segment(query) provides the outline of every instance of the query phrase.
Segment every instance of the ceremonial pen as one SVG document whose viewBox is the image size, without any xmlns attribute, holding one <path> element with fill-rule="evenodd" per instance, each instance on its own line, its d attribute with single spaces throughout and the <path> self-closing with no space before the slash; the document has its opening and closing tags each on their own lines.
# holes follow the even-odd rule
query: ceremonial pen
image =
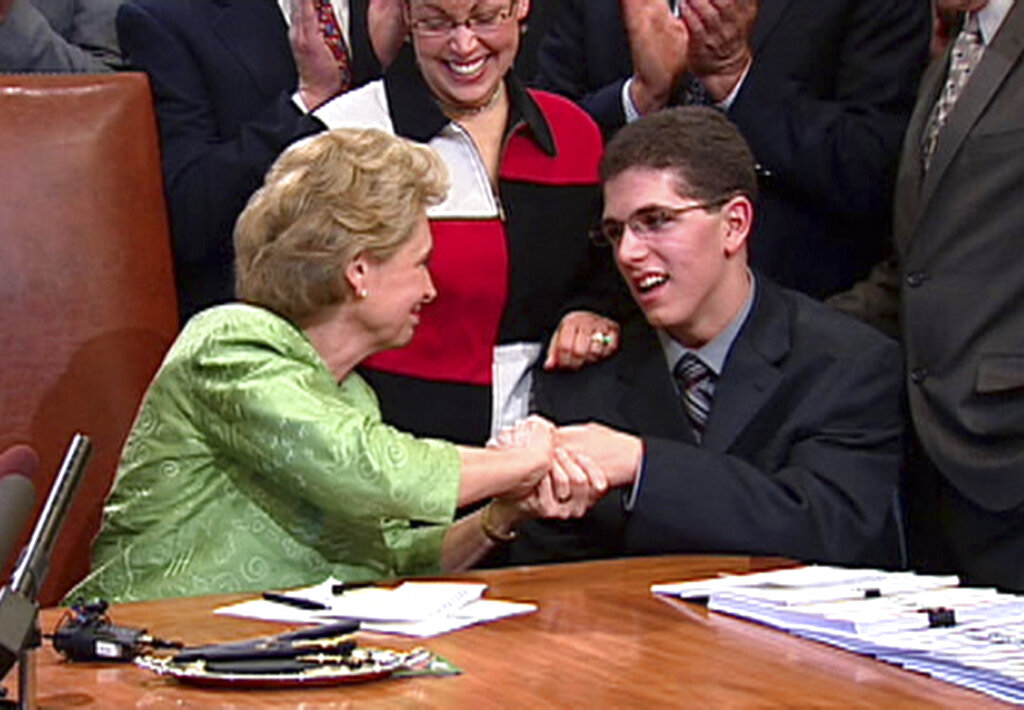
<svg viewBox="0 0 1024 710">
<path fill-rule="evenodd" d="M 265 600 L 290 606 L 301 609 L 314 611 L 325 610 L 329 609 L 328 605 L 322 603 L 314 600 L 268 591 L 263 593 L 262 596 Z"/>
</svg>

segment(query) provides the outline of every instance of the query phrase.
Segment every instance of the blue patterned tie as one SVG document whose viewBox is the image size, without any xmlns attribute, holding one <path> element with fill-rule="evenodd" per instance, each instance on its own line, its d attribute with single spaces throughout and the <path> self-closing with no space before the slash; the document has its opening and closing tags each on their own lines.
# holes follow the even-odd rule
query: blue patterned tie
<svg viewBox="0 0 1024 710">
<path fill-rule="evenodd" d="M 686 352 L 679 360 L 673 370 L 673 374 L 678 382 L 683 401 L 684 408 L 692 424 L 698 443 L 702 442 L 707 420 L 709 415 L 713 399 L 714 377 L 712 372 L 702 360 L 692 353 Z"/>
</svg>

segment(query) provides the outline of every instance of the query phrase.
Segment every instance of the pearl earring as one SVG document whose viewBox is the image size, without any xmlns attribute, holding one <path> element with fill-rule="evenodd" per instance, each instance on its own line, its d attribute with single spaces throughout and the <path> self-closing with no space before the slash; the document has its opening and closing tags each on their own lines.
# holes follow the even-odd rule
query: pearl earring
<svg viewBox="0 0 1024 710">
<path fill-rule="evenodd" d="M 357 295 L 361 299 L 366 299 L 369 295 L 368 291 L 364 288 L 359 290 Z"/>
</svg>

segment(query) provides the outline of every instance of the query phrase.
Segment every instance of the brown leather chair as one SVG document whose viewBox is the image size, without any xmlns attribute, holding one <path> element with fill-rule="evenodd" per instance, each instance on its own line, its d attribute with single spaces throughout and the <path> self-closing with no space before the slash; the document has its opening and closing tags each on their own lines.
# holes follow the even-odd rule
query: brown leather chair
<svg viewBox="0 0 1024 710">
<path fill-rule="evenodd" d="M 53 603 L 88 571 L 91 544 L 124 441 L 146 386 L 179 328 L 155 117 L 148 80 L 142 73 L 112 75 L 0 75 L 0 449 L 17 442 L 32 444 L 41 458 L 37 515 L 73 433 L 80 430 L 93 440 L 93 456 L 57 543 L 40 600 Z"/>
</svg>

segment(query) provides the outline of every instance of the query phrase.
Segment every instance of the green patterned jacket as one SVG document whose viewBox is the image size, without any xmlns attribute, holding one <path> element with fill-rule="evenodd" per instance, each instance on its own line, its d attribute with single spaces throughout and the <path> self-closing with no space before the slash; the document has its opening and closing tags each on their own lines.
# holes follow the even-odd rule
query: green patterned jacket
<svg viewBox="0 0 1024 710">
<path fill-rule="evenodd" d="M 376 396 L 364 380 L 354 372 L 339 384 L 300 329 L 264 309 L 235 304 L 213 308 L 192 319 L 171 348 L 147 393 L 126 444 L 94 549 L 91 573 L 68 597 L 100 596 L 113 602 L 288 587 L 316 583 L 330 575 L 350 581 L 439 572 L 441 541 L 456 511 L 460 466 L 455 446 L 441 441 L 414 438 L 382 423 Z"/>
</svg>

